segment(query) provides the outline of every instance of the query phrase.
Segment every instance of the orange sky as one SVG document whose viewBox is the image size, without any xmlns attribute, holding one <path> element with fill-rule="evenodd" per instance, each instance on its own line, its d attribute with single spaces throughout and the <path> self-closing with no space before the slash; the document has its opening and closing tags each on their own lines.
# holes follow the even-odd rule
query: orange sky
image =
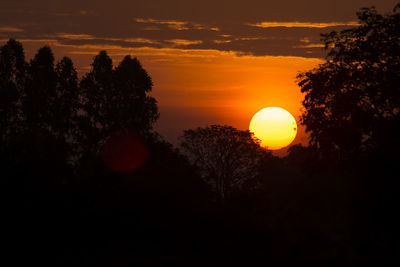
<svg viewBox="0 0 400 267">
<path fill-rule="evenodd" d="M 183 128 L 191 128 L 215 123 L 231 125 L 240 129 L 247 129 L 251 118 L 258 110 L 270 106 L 277 106 L 286 109 L 297 119 L 300 114 L 302 95 L 299 88 L 295 82 L 295 78 L 298 72 L 310 69 L 316 66 L 323 60 L 312 58 L 264 56 L 260 57 L 248 56 L 238 56 L 233 53 L 214 51 L 196 51 L 191 55 L 179 56 L 171 56 L 170 60 L 155 63 L 142 58 L 154 80 L 155 84 L 153 95 L 159 100 L 161 115 L 157 128 L 161 130 L 170 138 L 174 138 L 173 130 L 179 123 L 174 123 L 174 117 L 180 112 L 187 112 L 187 115 L 181 114 L 181 123 Z M 300 127 L 299 134 L 293 143 L 305 142 L 304 130 Z M 190 120 L 192 113 L 194 118 Z"/>
<path fill-rule="evenodd" d="M 154 84 L 152 95 L 157 99 L 161 116 L 154 128 L 169 141 L 175 144 L 184 129 L 192 128 L 214 124 L 222 124 L 231 125 L 239 129 L 247 129 L 252 116 L 261 109 L 270 106 L 282 107 L 290 112 L 297 120 L 301 112 L 301 102 L 303 97 L 296 83 L 296 75 L 301 71 L 308 70 L 323 62 L 320 58 L 313 58 L 282 56 L 259 56 L 245 55 L 241 56 L 234 52 L 227 52 L 215 50 L 189 50 L 173 48 L 125 48 L 117 46 L 107 46 L 95 45 L 89 46 L 65 45 L 51 39 L 39 41 L 22 40 L 28 59 L 32 57 L 35 51 L 43 45 L 51 45 L 57 60 L 66 55 L 72 58 L 81 76 L 90 69 L 90 63 L 99 50 L 105 49 L 113 59 L 114 67 L 126 55 L 130 54 L 138 57 L 153 80 Z M 298 135 L 293 143 L 308 143 L 303 127 L 299 126 Z"/>
<path fill-rule="evenodd" d="M 88 72 L 94 56 L 101 50 L 106 50 L 114 61 L 114 66 L 126 55 L 137 56 L 153 79 L 154 85 L 152 95 L 157 99 L 161 116 L 154 129 L 175 145 L 183 130 L 213 124 L 228 124 L 240 129 L 247 129 L 251 118 L 258 110 L 270 106 L 286 108 L 297 120 L 300 114 L 302 96 L 295 82 L 296 75 L 301 71 L 309 70 L 321 63 L 326 53 L 322 48 L 320 34 L 357 26 L 356 12 L 363 7 L 376 6 L 380 13 L 389 12 L 399 0 L 340 0 L 332 1 L 310 0 L 248 0 L 244 3 L 240 0 L 167 0 L 86 0 L 53 1 L 45 0 L 27 1 L 1 0 L 0 5 L 0 43 L 4 43 L 12 36 L 23 43 L 28 60 L 44 45 L 50 45 L 58 60 L 65 55 L 72 58 L 80 75 Z M 303 127 L 298 127 L 298 136 L 293 143 L 307 142 Z"/>
</svg>

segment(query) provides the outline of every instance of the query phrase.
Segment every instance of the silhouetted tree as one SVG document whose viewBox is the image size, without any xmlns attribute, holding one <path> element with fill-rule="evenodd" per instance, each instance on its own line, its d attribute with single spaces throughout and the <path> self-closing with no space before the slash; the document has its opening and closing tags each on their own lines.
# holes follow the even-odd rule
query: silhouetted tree
<svg viewBox="0 0 400 267">
<path fill-rule="evenodd" d="M 254 178 L 257 174 L 257 167 L 262 155 L 266 152 L 259 146 L 258 141 L 253 138 L 253 134 L 248 131 L 242 131 L 230 126 L 213 125 L 205 128 L 198 128 L 194 130 L 185 130 L 181 140 L 181 146 L 193 164 L 198 166 L 202 175 L 214 188 L 221 200 L 224 200 L 233 189 L 241 186 L 244 181 Z"/>
<path fill-rule="evenodd" d="M 1 48 L 0 55 L 0 145 L 3 149 L 5 144 L 5 143 L 20 125 L 21 109 L 21 95 L 24 89 L 26 78 L 26 73 L 27 65 L 25 61 L 23 48 L 21 44 L 13 39 L 11 39 Z"/>
<path fill-rule="evenodd" d="M 153 124 L 159 117 L 156 100 L 147 94 L 151 92 L 153 83 L 150 77 L 141 65 L 138 59 L 126 56 L 115 69 L 113 78 L 114 80 L 115 91 L 114 98 L 111 99 L 111 109 L 119 110 L 114 119 L 115 127 L 130 129 L 141 135 L 149 134 L 149 132 L 152 128 Z"/>
<path fill-rule="evenodd" d="M 317 68 L 298 75 L 299 85 L 305 96 L 303 103 L 305 111 L 301 118 L 302 124 L 306 125 L 306 131 L 310 132 L 311 144 L 316 146 L 326 155 L 336 152 L 349 153 L 380 147 L 396 142 L 400 121 L 400 4 L 398 4 L 390 14 L 384 15 L 379 14 L 374 8 L 364 8 L 358 14 L 360 26 L 342 31 L 339 33 L 335 31 L 322 35 L 325 46 L 329 51 L 326 61 Z"/>
<path fill-rule="evenodd" d="M 152 82 L 146 71 L 142 67 L 139 61 L 128 56 L 123 59 L 119 66 L 113 69 L 112 61 L 105 51 L 101 51 L 94 59 L 91 72 L 86 75 L 82 80 L 80 84 L 80 89 L 83 97 L 82 104 L 84 115 L 81 116 L 82 133 L 82 142 L 88 150 L 93 153 L 97 153 L 106 139 L 113 133 L 120 131 L 130 131 L 142 136 L 149 136 L 152 128 L 152 124 L 156 121 L 159 115 L 155 99 L 147 95 L 152 90 Z"/>
<path fill-rule="evenodd" d="M 51 126 L 55 119 L 53 111 L 56 97 L 56 73 L 54 67 L 54 56 L 49 46 L 46 46 L 39 49 L 37 53 L 31 61 L 29 67 L 27 83 L 24 92 L 23 105 L 23 109 L 26 121 L 27 127 L 33 130 L 33 132 L 46 131 L 51 131 Z"/>
<path fill-rule="evenodd" d="M 3 223 L 10 234 L 3 237 L 5 243 L 10 244 L 17 240 L 25 240 L 16 253 L 25 253 L 46 260 L 51 253 L 63 267 L 67 258 L 77 261 L 94 256 L 103 259 L 115 255 L 122 256 L 115 261 L 124 263 L 127 249 L 134 265 L 138 255 L 142 255 L 143 265 L 148 263 L 148 255 L 155 255 L 156 261 L 165 264 L 164 251 L 176 252 L 176 258 L 182 259 L 182 245 L 210 235 L 204 218 L 209 202 L 209 187 L 200 177 L 196 168 L 178 151 L 152 131 L 152 125 L 159 116 L 155 99 L 148 96 L 152 86 L 151 80 L 136 58 L 126 57 L 117 68 L 113 69 L 111 59 L 103 52 L 95 58 L 92 71 L 79 83 L 72 61 L 66 57 L 56 64 L 50 47 L 41 47 L 29 64 L 25 61 L 22 45 L 12 39 L 0 48 L 0 165 L 2 172 L 0 183 L 0 205 L 5 219 Z M 110 140 L 109 135 L 127 137 L 132 132 L 140 136 L 146 151 L 146 163 L 131 173 L 119 172 L 107 165 L 103 157 L 98 156 L 102 144 Z M 116 150 L 111 154 L 124 162 L 119 150 L 127 151 L 122 142 L 117 142 Z M 107 250 L 99 249 L 97 245 L 107 247 L 109 243 L 118 244 Z M 34 244 L 39 239 L 50 246 Z M 49 252 L 45 257 L 40 255 L 40 250 Z M 190 252 L 190 245 L 183 249 Z M 83 154 L 88 161 L 82 160 Z"/>
<path fill-rule="evenodd" d="M 315 69 L 298 75 L 300 88 L 305 95 L 303 103 L 305 111 L 301 119 L 311 137 L 311 143 L 316 149 L 311 155 L 318 153 L 323 159 L 316 166 L 319 170 L 316 178 L 308 177 L 313 183 L 313 187 L 328 188 L 335 193 L 328 198 L 317 194 L 316 198 L 321 202 L 325 202 L 338 210 L 348 210 L 346 215 L 341 215 L 348 221 L 346 228 L 355 223 L 363 227 L 351 230 L 366 238 L 360 239 L 347 233 L 348 242 L 366 247 L 372 254 L 367 256 L 374 265 L 386 265 L 390 261 L 397 262 L 395 244 L 399 234 L 397 216 L 393 212 L 399 202 L 399 181 L 396 175 L 399 171 L 398 167 L 400 142 L 398 136 L 400 128 L 400 5 L 398 3 L 392 12 L 384 15 L 380 14 L 373 8 L 364 8 L 358 14 L 360 26 L 339 32 L 333 32 L 322 35 L 325 46 L 329 51 L 325 62 Z M 299 158 L 296 151 L 291 151 L 292 156 Z M 338 235 L 334 232 L 328 234 L 333 237 Z M 334 225 L 340 225 L 339 221 Z"/>
<path fill-rule="evenodd" d="M 54 121 L 54 130 L 56 135 L 60 138 L 71 139 L 73 135 L 72 131 L 76 128 L 75 122 L 78 111 L 80 107 L 80 104 L 77 72 L 74 67 L 72 60 L 65 56 L 61 61 L 57 63 L 55 70 L 56 76 L 56 95 L 53 112 L 57 120 Z"/>
<path fill-rule="evenodd" d="M 18 147 L 20 142 L 16 136 L 21 130 L 22 126 L 21 121 L 22 117 L 21 100 L 23 92 L 25 87 L 26 79 L 27 64 L 25 60 L 22 44 L 11 38 L 5 45 L 1 47 L 0 54 L 0 166 L 2 170 L 2 177 L 1 181 L 2 193 L 5 197 L 11 190 L 6 186 L 15 180 L 12 177 L 16 167 L 16 162 L 18 158 Z"/>
</svg>

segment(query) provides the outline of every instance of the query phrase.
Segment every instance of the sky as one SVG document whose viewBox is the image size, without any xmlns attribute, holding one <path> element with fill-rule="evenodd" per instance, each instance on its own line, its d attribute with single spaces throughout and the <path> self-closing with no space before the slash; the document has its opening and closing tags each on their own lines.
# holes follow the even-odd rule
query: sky
<svg viewBox="0 0 400 267">
<path fill-rule="evenodd" d="M 27 59 L 31 58 L 41 46 L 47 45 L 51 47 L 57 60 L 65 56 L 72 58 L 80 76 L 89 71 L 94 56 L 101 50 L 106 50 L 113 60 L 115 67 L 126 54 L 137 57 L 152 78 L 154 85 L 151 95 L 157 99 L 161 116 L 154 128 L 169 141 L 175 144 L 184 129 L 194 128 L 214 124 L 230 125 L 246 131 L 253 115 L 262 108 L 272 106 L 284 107 L 298 120 L 302 110 L 301 102 L 304 97 L 296 83 L 296 74 L 312 69 L 322 63 L 326 53 L 322 47 L 320 34 L 357 26 L 356 12 L 362 7 L 375 6 L 381 14 L 390 12 L 399 0 L 281 0 L 277 1 L 265 0 L 133 0 L 129 1 L 115 0 L 78 1 L 36 0 L 0 0 L 0 46 L 12 37 L 20 41 L 24 46 Z M 293 143 L 306 144 L 308 139 L 303 127 L 299 125 L 298 134 Z"/>
</svg>

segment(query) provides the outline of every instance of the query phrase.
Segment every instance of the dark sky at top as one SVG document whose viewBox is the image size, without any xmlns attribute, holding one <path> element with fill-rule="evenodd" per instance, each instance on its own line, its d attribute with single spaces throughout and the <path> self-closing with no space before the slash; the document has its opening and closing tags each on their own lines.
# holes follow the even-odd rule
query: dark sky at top
<svg viewBox="0 0 400 267">
<path fill-rule="evenodd" d="M 0 37 L 5 39 L 11 36 L 21 39 L 37 39 L 50 38 L 66 44 L 99 44 L 118 45 L 124 47 L 178 47 L 188 49 L 213 49 L 257 55 L 273 55 L 317 57 L 321 56 L 321 49 L 316 44 L 320 39 L 319 33 L 339 29 L 357 21 L 355 13 L 362 7 L 376 6 L 380 12 L 389 12 L 394 6 L 397 0 L 334 0 L 330 1 L 312 0 L 299 1 L 295 0 L 282 0 L 278 1 L 260 0 L 234 1 L 230 0 L 202 0 L 198 1 L 182 0 L 110 1 L 106 0 L 89 1 L 73 0 L 65 1 L 43 0 L 1 0 L 0 5 Z M 262 22 L 299 22 L 308 24 L 297 25 L 286 24 L 260 27 Z M 311 23 L 331 23 L 324 26 Z"/>
</svg>

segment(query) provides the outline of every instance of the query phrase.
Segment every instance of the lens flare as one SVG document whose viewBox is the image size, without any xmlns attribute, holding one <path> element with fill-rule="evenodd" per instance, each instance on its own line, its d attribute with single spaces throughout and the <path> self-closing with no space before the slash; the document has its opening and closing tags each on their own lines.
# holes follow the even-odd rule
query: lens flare
<svg viewBox="0 0 400 267">
<path fill-rule="evenodd" d="M 142 139 L 136 135 L 130 132 L 126 131 L 120 131 L 111 135 L 107 140 L 103 148 L 102 158 L 105 164 L 111 169 L 118 172 L 127 173 L 133 172 L 137 170 L 143 166 L 146 162 L 148 157 L 148 150 Z"/>
</svg>

